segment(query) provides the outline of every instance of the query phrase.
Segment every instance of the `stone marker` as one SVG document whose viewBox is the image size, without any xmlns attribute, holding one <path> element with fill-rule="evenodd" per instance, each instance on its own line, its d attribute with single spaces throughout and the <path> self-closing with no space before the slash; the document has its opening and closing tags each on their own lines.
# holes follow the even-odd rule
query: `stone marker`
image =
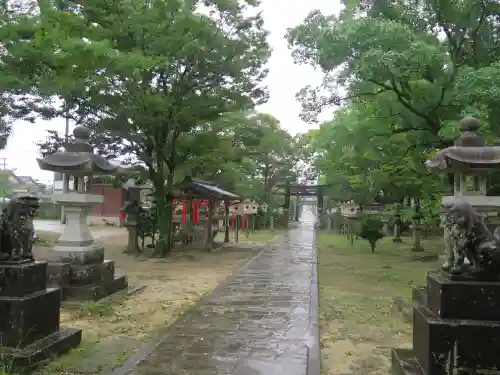
<svg viewBox="0 0 500 375">
<path fill-rule="evenodd" d="M 133 170 L 122 168 L 93 153 L 93 148 L 89 142 L 90 130 L 78 125 L 74 130 L 75 143 L 66 145 L 66 151 L 57 152 L 37 161 L 42 170 L 64 173 L 65 178 L 63 192 L 53 194 L 53 200 L 64 206 L 67 222 L 49 257 L 49 280 L 51 284 L 59 286 L 63 289 L 63 295 L 64 299 L 85 300 L 98 300 L 126 287 L 128 282 L 126 276 L 114 276 L 114 261 L 104 260 L 104 249 L 102 245 L 95 241 L 89 229 L 87 218 L 93 206 L 103 203 L 103 195 L 91 194 L 92 179 L 93 175 L 115 175 L 129 173 Z M 74 177 L 74 183 L 70 190 L 70 176 Z"/>
<path fill-rule="evenodd" d="M 3 211 L 0 222 L 0 337 L 2 356 L 8 363 L 12 363 L 14 367 L 21 366 L 29 366 L 35 363 L 66 351 L 79 345 L 82 337 L 80 329 L 60 327 L 60 311 L 61 291 L 57 288 L 47 288 L 47 262 L 34 260 L 32 252 L 33 238 L 33 226 L 32 221 L 38 207 L 38 199 L 30 196 L 22 196 L 10 201 Z"/>
</svg>

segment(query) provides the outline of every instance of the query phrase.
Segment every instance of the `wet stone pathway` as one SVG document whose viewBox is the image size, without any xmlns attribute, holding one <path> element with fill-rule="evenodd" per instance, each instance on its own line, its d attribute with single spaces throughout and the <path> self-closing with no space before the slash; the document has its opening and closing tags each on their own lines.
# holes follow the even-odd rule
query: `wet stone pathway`
<svg viewBox="0 0 500 375">
<path fill-rule="evenodd" d="M 142 375 L 305 375 L 319 375 L 318 336 L 316 321 L 317 313 L 317 297 L 315 236 L 312 222 L 299 222 L 298 227 L 282 233 L 280 244 L 270 246 L 257 255 L 245 268 L 239 270 L 224 284 L 220 286 L 207 298 L 198 304 L 194 310 L 172 326 L 161 340 L 143 351 L 142 357 L 131 358 L 121 369 L 116 370 L 113 374 Z"/>
</svg>

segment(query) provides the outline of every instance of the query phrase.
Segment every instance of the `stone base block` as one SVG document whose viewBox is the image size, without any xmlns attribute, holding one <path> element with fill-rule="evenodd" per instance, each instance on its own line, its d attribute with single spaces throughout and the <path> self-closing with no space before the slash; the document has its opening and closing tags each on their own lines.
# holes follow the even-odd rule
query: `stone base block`
<svg viewBox="0 0 500 375">
<path fill-rule="evenodd" d="M 500 331 L 500 322 L 463 320 L 445 320 L 437 318 L 431 311 L 422 306 L 415 306 L 414 311 L 413 323 L 414 327 L 413 336 L 413 352 L 419 364 L 426 374 L 445 374 L 451 360 L 458 369 L 482 370 L 491 371 L 500 369 Z"/>
<path fill-rule="evenodd" d="M 43 338 L 38 340 L 23 348 L 12 348 L 4 346 L 2 348 L 2 356 L 8 363 L 12 363 L 14 368 L 27 367 L 31 366 L 44 360 L 52 358 L 58 355 L 63 354 L 80 344 L 82 339 L 82 333 L 81 329 L 71 328 L 61 328 L 61 329 Z"/>
<path fill-rule="evenodd" d="M 83 301 L 88 300 L 96 301 L 101 299 L 126 288 L 128 285 L 127 276 L 115 276 L 111 279 L 88 285 L 73 285 L 64 287 L 63 292 L 64 298 L 67 300 Z"/>
<path fill-rule="evenodd" d="M 100 263 L 80 265 L 56 262 L 49 262 L 48 267 L 47 278 L 50 285 L 57 286 L 62 288 L 75 285 L 87 285 L 97 283 L 101 281 L 112 280 L 115 272 L 114 261 L 106 260 Z"/>
<path fill-rule="evenodd" d="M 56 244 L 49 256 L 48 262 L 68 263 L 78 265 L 82 265 L 94 263 L 102 263 L 104 260 L 104 246 L 95 243 L 85 246 L 72 246 Z"/>
<path fill-rule="evenodd" d="M 429 272 L 427 279 L 427 307 L 438 317 L 442 319 L 464 319 L 494 321 L 500 321 L 500 282 L 470 281 L 464 281 L 450 280 L 444 273 L 438 272 Z"/>
<path fill-rule="evenodd" d="M 392 364 L 391 369 L 391 375 L 426 375 L 421 368 L 418 363 L 412 350 L 410 349 L 391 349 L 391 360 Z"/>
<path fill-rule="evenodd" d="M 33 261 L 32 262 L 13 264 L 6 264 L 0 263 L 0 297 L 20 297 L 45 290 L 47 284 L 46 280 L 47 268 L 47 262 Z"/>
<path fill-rule="evenodd" d="M 108 281 L 113 279 L 115 270 L 114 262 L 109 260 L 105 260 L 104 262 L 95 264 L 79 265 L 72 265 L 70 268 L 70 284 L 75 285 L 85 285 L 97 283 L 101 281 Z"/>
<path fill-rule="evenodd" d="M 67 285 L 71 284 L 71 265 L 68 263 L 53 262 L 49 262 L 47 270 L 47 281 L 48 285 L 62 288 Z"/>
<path fill-rule="evenodd" d="M 0 341 L 2 346 L 22 348 L 58 330 L 60 321 L 59 312 L 60 307 L 61 291 L 57 288 L 50 288 L 43 291 L 35 293 L 22 297 L 0 297 Z"/>
<path fill-rule="evenodd" d="M 413 350 L 392 349 L 392 373 L 396 375 L 410 374 L 441 375 L 460 375 L 480 373 L 500 374 L 500 300 L 500 282 L 494 281 L 449 278 L 445 272 L 429 272 L 427 279 L 427 286 L 423 288 L 415 288 L 413 292 Z"/>
</svg>

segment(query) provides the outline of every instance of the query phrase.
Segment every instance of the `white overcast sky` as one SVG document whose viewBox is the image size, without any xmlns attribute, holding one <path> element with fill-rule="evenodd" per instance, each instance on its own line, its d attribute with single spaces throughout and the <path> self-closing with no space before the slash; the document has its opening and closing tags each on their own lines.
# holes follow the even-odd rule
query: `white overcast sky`
<svg viewBox="0 0 500 375">
<path fill-rule="evenodd" d="M 315 85 L 321 83 L 322 73 L 310 67 L 294 65 L 284 37 L 287 28 L 300 24 L 310 11 L 318 9 L 327 14 L 338 13 L 341 7 L 340 0 L 312 0 L 291 2 L 286 0 L 262 0 L 262 8 L 265 21 L 265 27 L 270 31 L 269 42 L 273 50 L 269 65 L 270 73 L 266 82 L 270 92 L 270 100 L 257 110 L 273 115 L 280 121 L 283 127 L 293 134 L 306 131 L 316 126 L 307 124 L 300 120 L 299 115 L 301 108 L 295 97 L 295 93 L 308 84 Z M 6 158 L 7 167 L 15 170 L 17 175 L 29 175 L 45 183 L 53 181 L 53 173 L 40 170 L 36 162 L 38 151 L 34 143 L 44 138 L 47 130 L 52 129 L 64 133 L 65 123 L 63 119 L 57 119 L 49 122 L 38 121 L 34 124 L 22 122 L 16 122 L 13 127 L 13 131 L 5 150 L 0 152 L 0 157 Z M 0 160 L 0 169 L 3 165 L 3 160 Z M 328 113 L 321 117 L 328 117 Z"/>
</svg>

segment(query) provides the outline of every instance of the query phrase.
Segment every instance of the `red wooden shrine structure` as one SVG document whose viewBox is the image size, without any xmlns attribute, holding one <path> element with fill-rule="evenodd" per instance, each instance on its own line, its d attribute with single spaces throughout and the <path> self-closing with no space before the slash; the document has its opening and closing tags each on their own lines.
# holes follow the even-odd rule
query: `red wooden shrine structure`
<svg viewBox="0 0 500 375">
<path fill-rule="evenodd" d="M 180 202 L 182 206 L 181 219 L 181 224 L 186 225 L 189 212 L 189 204 L 191 203 L 190 221 L 197 224 L 200 222 L 201 208 L 204 207 L 204 218 L 208 218 L 208 210 L 209 200 L 195 200 L 173 200 L 173 204 L 174 208 Z M 245 215 L 242 216 L 241 220 L 237 220 L 236 215 L 231 215 L 231 224 L 232 228 L 236 228 L 237 223 L 240 228 L 245 229 L 247 225 L 247 219 Z M 220 201 L 215 201 L 214 204 L 215 207 L 220 207 Z M 219 220 L 219 218 L 214 218 L 214 220 Z"/>
</svg>

